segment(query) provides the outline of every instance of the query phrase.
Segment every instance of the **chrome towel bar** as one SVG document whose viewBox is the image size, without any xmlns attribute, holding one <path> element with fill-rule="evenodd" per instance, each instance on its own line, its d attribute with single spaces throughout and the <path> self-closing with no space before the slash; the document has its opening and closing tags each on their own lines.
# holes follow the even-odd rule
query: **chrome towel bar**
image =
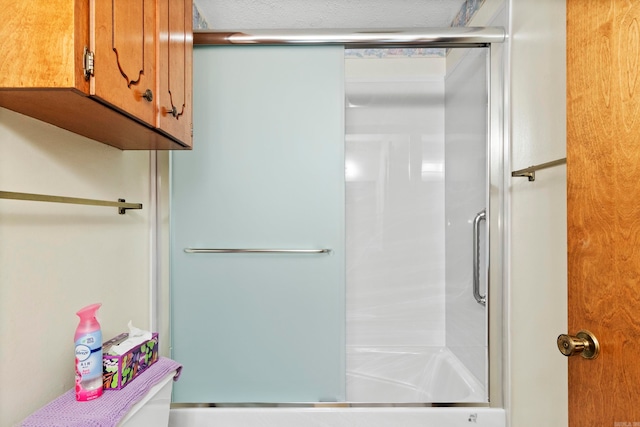
<svg viewBox="0 0 640 427">
<path fill-rule="evenodd" d="M 118 213 L 122 215 L 126 213 L 126 210 L 133 209 L 142 209 L 143 205 L 139 203 L 126 203 L 125 199 L 120 199 L 116 202 L 91 199 L 57 196 L 45 195 L 28 193 L 10 192 L 0 191 L 0 199 L 8 199 L 32 201 L 49 202 L 72 204 L 76 204 L 96 206 L 117 207 L 118 209 Z"/>
<path fill-rule="evenodd" d="M 190 253 L 235 253 L 233 254 L 242 253 L 276 254 L 329 254 L 333 251 L 330 249 L 226 249 L 192 248 L 185 248 L 183 252 Z"/>
<path fill-rule="evenodd" d="M 566 164 L 566 158 L 562 158 L 560 159 L 528 167 L 524 169 L 513 171 L 511 175 L 513 177 L 527 177 L 530 182 L 535 180 L 535 172 L 539 170 L 556 166 Z"/>
</svg>

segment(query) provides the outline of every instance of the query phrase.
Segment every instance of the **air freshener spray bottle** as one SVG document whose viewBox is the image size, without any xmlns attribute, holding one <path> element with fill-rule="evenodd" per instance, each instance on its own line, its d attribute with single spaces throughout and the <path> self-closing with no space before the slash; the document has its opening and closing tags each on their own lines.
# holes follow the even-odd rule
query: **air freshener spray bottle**
<svg viewBox="0 0 640 427">
<path fill-rule="evenodd" d="M 102 335 L 100 325 L 95 316 L 97 311 L 102 304 L 98 303 L 83 308 L 76 313 L 80 317 L 80 321 L 75 333 L 75 367 L 76 375 L 75 384 L 76 400 L 81 401 L 87 401 L 92 400 L 101 396 L 103 391 L 103 385 L 102 376 L 103 372 L 102 353 Z"/>
</svg>

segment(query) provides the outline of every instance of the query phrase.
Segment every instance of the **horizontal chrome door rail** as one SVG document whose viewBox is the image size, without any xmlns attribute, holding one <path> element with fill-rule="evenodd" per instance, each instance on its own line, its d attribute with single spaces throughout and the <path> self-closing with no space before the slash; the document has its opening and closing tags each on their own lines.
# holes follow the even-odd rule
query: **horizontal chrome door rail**
<svg viewBox="0 0 640 427">
<path fill-rule="evenodd" d="M 485 47 L 492 43 L 502 43 L 506 38 L 506 32 L 504 28 L 498 27 L 447 27 L 443 28 L 392 28 L 380 30 L 362 29 L 289 29 L 271 30 L 267 29 L 214 31 L 208 30 L 194 30 L 194 45 L 243 45 L 247 46 L 268 45 L 342 45 L 348 48 L 360 48 L 421 47 L 447 48 L 452 47 Z"/>
<path fill-rule="evenodd" d="M 183 252 L 190 253 L 249 253 L 272 254 L 329 254 L 333 251 L 330 249 L 239 249 L 209 248 L 185 248 Z"/>
</svg>

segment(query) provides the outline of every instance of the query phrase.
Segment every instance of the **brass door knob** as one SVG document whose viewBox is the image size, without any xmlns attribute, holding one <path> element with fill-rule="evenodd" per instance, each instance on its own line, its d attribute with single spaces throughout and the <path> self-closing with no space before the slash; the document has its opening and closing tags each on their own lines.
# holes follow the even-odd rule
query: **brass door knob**
<svg viewBox="0 0 640 427">
<path fill-rule="evenodd" d="M 590 332 L 586 330 L 581 330 L 575 336 L 563 334 L 557 337 L 557 345 L 560 352 L 566 356 L 574 356 L 578 354 L 587 359 L 594 359 L 598 356 L 600 349 L 599 343 L 595 336 Z"/>
</svg>

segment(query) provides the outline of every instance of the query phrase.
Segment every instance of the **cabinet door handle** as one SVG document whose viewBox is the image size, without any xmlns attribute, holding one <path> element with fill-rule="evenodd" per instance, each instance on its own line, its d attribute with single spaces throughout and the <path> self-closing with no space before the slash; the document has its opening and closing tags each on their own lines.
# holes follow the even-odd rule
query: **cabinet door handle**
<svg viewBox="0 0 640 427">
<path fill-rule="evenodd" d="M 172 108 L 166 108 L 167 113 L 170 113 L 173 117 L 177 117 L 178 116 L 178 112 L 176 107 L 174 106 L 170 107 Z"/>
<path fill-rule="evenodd" d="M 151 90 L 149 89 L 148 89 L 143 93 L 142 97 L 148 101 L 148 102 L 152 102 L 153 100 L 153 94 Z"/>
</svg>

